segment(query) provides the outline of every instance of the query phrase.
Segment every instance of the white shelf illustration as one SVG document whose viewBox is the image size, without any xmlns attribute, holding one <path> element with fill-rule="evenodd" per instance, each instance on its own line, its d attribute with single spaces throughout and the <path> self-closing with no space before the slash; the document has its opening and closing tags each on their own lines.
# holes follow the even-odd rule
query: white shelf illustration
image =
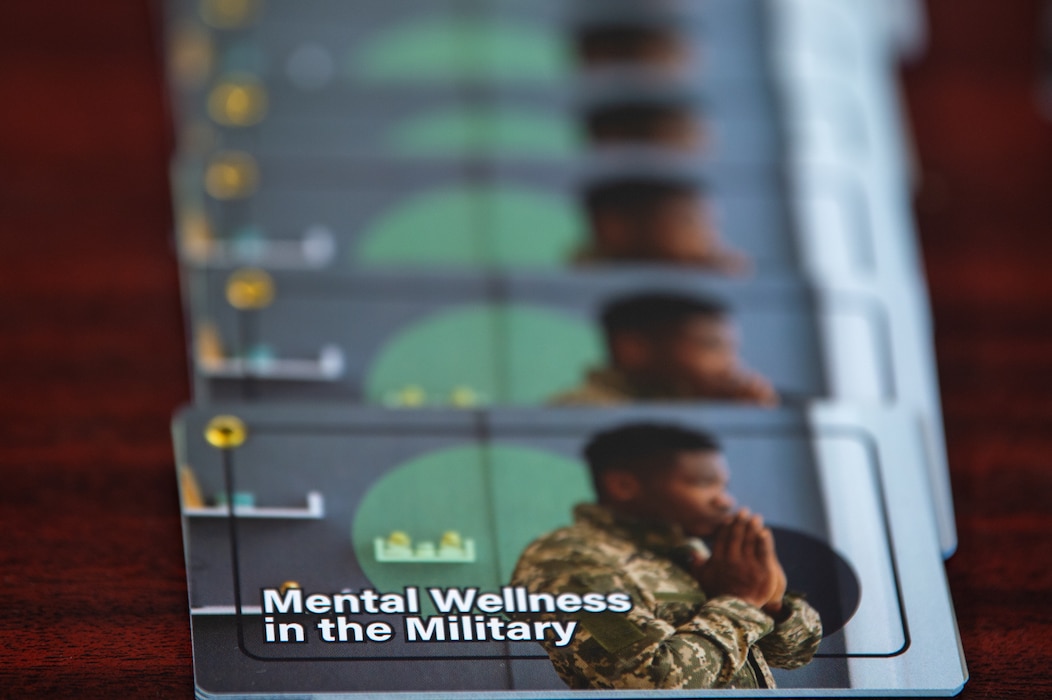
<svg viewBox="0 0 1052 700">
<path fill-rule="evenodd" d="M 197 232 L 183 236 L 183 255 L 197 264 L 222 266 L 239 265 L 252 265 L 275 269 L 315 269 L 325 267 L 333 260 L 336 250 L 335 238 L 330 230 L 322 226 L 312 226 L 305 231 L 302 237 L 293 239 L 268 239 L 258 234 L 236 236 L 230 240 L 219 240 Z"/>
<path fill-rule="evenodd" d="M 474 540 L 470 538 L 461 539 L 459 533 L 452 531 L 445 532 L 436 548 L 435 542 L 426 541 L 420 542 L 414 547 L 408 535 L 400 531 L 394 531 L 386 538 L 379 537 L 374 540 L 374 553 L 377 561 L 387 563 L 472 563 L 476 561 L 476 553 Z"/>
<path fill-rule="evenodd" d="M 240 518 L 283 519 L 324 519 L 324 500 L 322 494 L 318 492 L 309 492 L 306 497 L 306 507 L 258 507 L 250 505 L 233 505 L 233 514 Z M 189 507 L 184 509 L 184 514 L 190 517 L 230 517 L 230 508 L 227 504 L 217 506 Z"/>
<path fill-rule="evenodd" d="M 325 345 L 320 350 L 317 358 L 291 359 L 277 358 L 264 355 L 245 358 L 229 358 L 198 354 L 197 363 L 199 370 L 206 376 L 214 378 L 253 378 L 274 380 L 330 382 L 338 379 L 344 374 L 345 362 L 342 350 L 334 345 Z"/>
</svg>

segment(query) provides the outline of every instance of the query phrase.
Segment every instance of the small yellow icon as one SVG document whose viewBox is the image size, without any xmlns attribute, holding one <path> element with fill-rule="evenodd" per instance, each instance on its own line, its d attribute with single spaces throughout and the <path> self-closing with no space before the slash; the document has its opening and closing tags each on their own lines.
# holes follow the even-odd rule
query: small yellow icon
<svg viewBox="0 0 1052 700">
<path fill-rule="evenodd" d="M 453 405 L 458 407 L 465 408 L 476 406 L 480 403 L 480 395 L 473 388 L 466 386 L 459 386 L 454 388 L 450 395 L 450 400 Z"/>
<path fill-rule="evenodd" d="M 213 418 L 205 428 L 204 435 L 208 443 L 220 449 L 232 449 L 238 447 L 244 443 L 247 437 L 247 431 L 243 422 L 234 415 L 220 415 Z"/>
<path fill-rule="evenodd" d="M 181 217 L 180 238 L 184 255 L 198 262 L 202 262 L 208 259 L 212 252 L 214 242 L 209 223 L 204 213 L 198 210 L 190 210 L 184 212 Z"/>
<path fill-rule="evenodd" d="M 189 508 L 203 508 L 205 504 L 200 487 L 193 469 L 188 465 L 182 465 L 179 470 L 179 483 L 184 507 Z"/>
<path fill-rule="evenodd" d="M 267 92 L 256 78 L 246 75 L 236 75 L 222 81 L 212 89 L 208 99 L 208 112 L 212 119 L 221 125 L 242 127 L 257 124 L 265 117 L 267 106 Z"/>
<path fill-rule="evenodd" d="M 458 549 L 462 548 L 462 538 L 458 531 L 446 531 L 442 536 L 439 543 L 440 547 L 454 548 Z"/>
<path fill-rule="evenodd" d="M 289 589 L 302 589 L 299 583 L 295 581 L 290 580 L 282 583 L 279 589 L 280 592 L 283 596 Z"/>
<path fill-rule="evenodd" d="M 425 391 L 420 386 L 414 385 L 409 385 L 400 390 L 397 395 L 397 401 L 398 405 L 410 407 L 418 407 L 424 405 L 427 397 Z"/>
<path fill-rule="evenodd" d="M 199 7 L 201 18 L 212 27 L 220 29 L 234 29 L 244 26 L 257 14 L 260 4 L 259 0 L 202 0 Z"/>
<path fill-rule="evenodd" d="M 245 198 L 254 193 L 259 183 L 259 171 L 255 159 L 246 153 L 238 151 L 224 151 L 213 157 L 205 172 L 205 190 L 214 198 L 222 200 Z"/>
<path fill-rule="evenodd" d="M 208 322 L 203 322 L 198 325 L 196 335 L 196 356 L 198 364 L 205 369 L 214 370 L 221 366 L 225 358 L 225 354 L 222 341 L 218 330 L 214 323 Z"/>
<path fill-rule="evenodd" d="M 396 547 L 409 547 L 411 543 L 411 538 L 405 531 L 392 531 L 387 539 L 388 545 Z"/>
<path fill-rule="evenodd" d="M 275 287 L 272 277 L 265 271 L 254 268 L 243 268 L 233 272 L 228 279 L 226 289 L 226 296 L 229 303 L 235 308 L 243 310 L 261 309 L 271 305 L 275 295 Z"/>
</svg>

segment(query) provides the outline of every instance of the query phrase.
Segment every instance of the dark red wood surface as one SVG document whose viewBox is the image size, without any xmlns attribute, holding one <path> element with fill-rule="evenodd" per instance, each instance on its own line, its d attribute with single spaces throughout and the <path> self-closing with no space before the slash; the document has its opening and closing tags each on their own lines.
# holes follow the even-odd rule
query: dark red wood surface
<svg viewBox="0 0 1052 700">
<path fill-rule="evenodd" d="M 6 0 L 0 4 L 0 571 L 0 697 L 192 697 L 192 672 L 181 536 L 168 424 L 172 410 L 189 397 L 166 171 L 170 136 L 163 103 L 161 67 L 145 4 L 133 1 Z M 1032 0 L 933 0 L 931 45 L 924 60 L 904 70 L 904 84 L 921 164 L 917 214 L 933 301 L 937 348 L 961 542 L 948 570 L 972 678 L 962 697 L 1052 697 L 1052 285 L 1052 127 L 1037 109 L 1040 3 Z"/>
</svg>

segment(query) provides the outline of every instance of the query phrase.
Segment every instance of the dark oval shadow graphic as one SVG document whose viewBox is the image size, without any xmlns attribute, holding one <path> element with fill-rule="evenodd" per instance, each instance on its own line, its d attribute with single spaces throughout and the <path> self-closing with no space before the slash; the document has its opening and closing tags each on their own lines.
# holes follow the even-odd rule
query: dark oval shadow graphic
<svg viewBox="0 0 1052 700">
<path fill-rule="evenodd" d="M 804 594 L 807 601 L 819 612 L 823 626 L 823 636 L 827 637 L 842 629 L 855 613 L 860 603 L 861 585 L 851 565 L 826 542 L 801 532 L 781 527 L 771 526 L 777 553 L 786 575 L 788 591 Z"/>
</svg>

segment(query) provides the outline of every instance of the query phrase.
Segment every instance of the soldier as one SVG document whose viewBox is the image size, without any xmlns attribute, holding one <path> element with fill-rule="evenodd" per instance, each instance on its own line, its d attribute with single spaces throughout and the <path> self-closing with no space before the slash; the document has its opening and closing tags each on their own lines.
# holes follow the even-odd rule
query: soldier
<svg viewBox="0 0 1052 700">
<path fill-rule="evenodd" d="M 768 667 L 797 668 L 810 662 L 823 636 L 818 613 L 799 597 L 786 593 L 786 580 L 771 535 L 759 515 L 734 510 L 734 500 L 726 491 L 728 472 L 716 441 L 706 434 L 670 426 L 634 424 L 597 435 L 585 449 L 599 503 L 577 505 L 574 524 L 543 536 L 526 547 L 513 573 L 512 584 L 549 595 L 622 592 L 631 596 L 632 608 L 626 613 L 539 614 L 530 619 L 572 618 L 580 621 L 572 641 L 563 647 L 543 642 L 557 672 L 572 689 L 772 688 L 775 684 Z M 711 536 L 711 551 L 701 540 Z"/>
<path fill-rule="evenodd" d="M 702 133 L 688 106 L 670 99 L 664 100 L 642 99 L 623 100 L 591 107 L 585 116 L 589 136 L 594 143 L 600 146 L 632 144 L 654 146 L 681 153 L 698 153 L 702 146 Z"/>
<path fill-rule="evenodd" d="M 742 366 L 737 355 L 737 338 L 726 307 L 715 300 L 662 293 L 652 293 L 616 300 L 604 309 L 601 318 L 610 366 L 591 370 L 582 386 L 553 398 L 554 405 L 613 405 L 637 401 L 727 400 L 770 406 L 777 405 L 778 396 L 768 380 Z"/>
<path fill-rule="evenodd" d="M 708 269 L 727 274 L 742 274 L 748 270 L 747 258 L 722 244 L 696 182 L 675 178 L 651 176 L 647 177 L 631 176 L 599 183 L 586 191 L 584 196 L 591 234 L 590 247 L 578 253 L 574 261 L 580 264 L 642 262 L 670 264 Z"/>
</svg>

